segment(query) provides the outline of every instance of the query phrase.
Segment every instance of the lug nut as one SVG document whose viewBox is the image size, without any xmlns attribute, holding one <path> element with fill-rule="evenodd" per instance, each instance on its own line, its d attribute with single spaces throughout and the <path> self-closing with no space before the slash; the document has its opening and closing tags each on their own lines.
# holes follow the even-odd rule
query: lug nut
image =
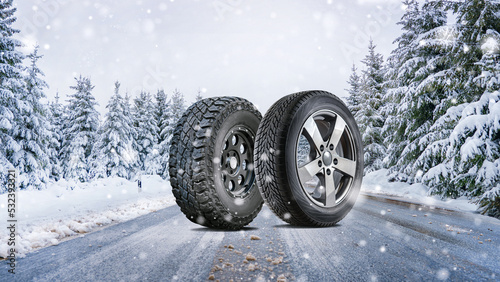
<svg viewBox="0 0 500 282">
<path fill-rule="evenodd" d="M 329 148 L 332 152 L 334 149 L 334 148 L 333 144 L 330 144 Z"/>
</svg>

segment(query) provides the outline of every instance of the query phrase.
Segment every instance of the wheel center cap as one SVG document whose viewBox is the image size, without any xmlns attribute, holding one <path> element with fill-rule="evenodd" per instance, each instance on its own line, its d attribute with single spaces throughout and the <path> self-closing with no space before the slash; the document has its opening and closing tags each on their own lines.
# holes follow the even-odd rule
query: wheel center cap
<svg viewBox="0 0 500 282">
<path fill-rule="evenodd" d="M 332 156 L 330 152 L 325 152 L 322 157 L 324 165 L 327 166 L 331 165 L 332 161 Z"/>
<path fill-rule="evenodd" d="M 237 157 L 231 157 L 229 162 L 231 169 L 236 169 L 238 164 L 238 162 L 236 158 Z"/>
</svg>

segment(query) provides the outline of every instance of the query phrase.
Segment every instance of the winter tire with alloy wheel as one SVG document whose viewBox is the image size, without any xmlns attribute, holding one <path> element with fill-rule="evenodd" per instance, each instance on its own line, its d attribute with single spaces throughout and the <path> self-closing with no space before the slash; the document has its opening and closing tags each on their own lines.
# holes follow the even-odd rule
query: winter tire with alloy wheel
<svg viewBox="0 0 500 282">
<path fill-rule="evenodd" d="M 290 224 L 308 226 L 332 226 L 346 216 L 354 204 L 361 186 L 363 171 L 363 150 L 361 137 L 353 116 L 341 100 L 328 92 L 320 91 L 308 91 L 289 95 L 276 102 L 265 115 L 259 127 L 256 138 L 254 158 L 257 183 L 263 198 L 275 214 Z"/>
<path fill-rule="evenodd" d="M 205 98 L 197 102 L 187 109 L 176 125 L 170 147 L 169 171 L 171 184 L 176 201 L 189 220 L 204 226 L 223 229 L 237 230 L 250 223 L 257 216 L 264 202 L 255 184 L 255 176 L 253 168 L 254 139 L 261 119 L 261 114 L 251 103 L 244 99 L 232 97 Z"/>
</svg>

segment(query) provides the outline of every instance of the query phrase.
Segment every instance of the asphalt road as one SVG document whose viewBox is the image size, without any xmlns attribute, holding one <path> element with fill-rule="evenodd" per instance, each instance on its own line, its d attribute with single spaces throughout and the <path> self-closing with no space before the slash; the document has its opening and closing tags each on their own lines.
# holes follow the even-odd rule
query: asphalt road
<svg viewBox="0 0 500 282">
<path fill-rule="evenodd" d="M 265 208 L 250 226 L 241 231 L 229 232 L 207 229 L 191 223 L 181 214 L 178 207 L 174 206 L 61 243 L 29 254 L 18 262 L 15 275 L 8 274 L 6 264 L 0 267 L 0 281 L 128 281 L 141 280 L 164 281 L 202 281 L 212 279 L 243 281 L 275 281 L 283 277 L 292 281 L 396 281 L 407 280 L 500 281 L 500 220 L 483 216 L 422 206 L 370 196 L 362 196 L 349 215 L 336 226 L 329 228 L 301 228 L 286 225 Z M 251 236 L 258 236 L 261 240 L 251 240 Z"/>
</svg>

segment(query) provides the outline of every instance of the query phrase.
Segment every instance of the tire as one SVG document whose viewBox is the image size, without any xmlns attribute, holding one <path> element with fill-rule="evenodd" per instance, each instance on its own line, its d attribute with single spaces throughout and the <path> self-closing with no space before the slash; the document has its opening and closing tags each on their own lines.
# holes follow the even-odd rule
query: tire
<svg viewBox="0 0 500 282">
<path fill-rule="evenodd" d="M 237 230 L 250 223 L 257 215 L 261 209 L 263 200 L 255 184 L 255 174 L 253 168 L 253 161 L 254 139 L 262 116 L 251 103 L 244 99 L 232 97 L 205 98 L 197 102 L 187 109 L 176 125 L 171 142 L 170 149 L 169 170 L 171 186 L 178 205 L 189 220 L 204 226 L 221 229 Z"/>
<path fill-rule="evenodd" d="M 332 226 L 346 216 L 354 204 L 361 186 L 363 171 L 363 148 L 360 133 L 352 114 L 339 98 L 327 92 L 321 91 L 306 91 L 285 96 L 274 104 L 265 115 L 259 127 L 256 138 L 254 158 L 257 183 L 262 196 L 267 204 L 276 215 L 289 224 L 303 226 Z"/>
</svg>

